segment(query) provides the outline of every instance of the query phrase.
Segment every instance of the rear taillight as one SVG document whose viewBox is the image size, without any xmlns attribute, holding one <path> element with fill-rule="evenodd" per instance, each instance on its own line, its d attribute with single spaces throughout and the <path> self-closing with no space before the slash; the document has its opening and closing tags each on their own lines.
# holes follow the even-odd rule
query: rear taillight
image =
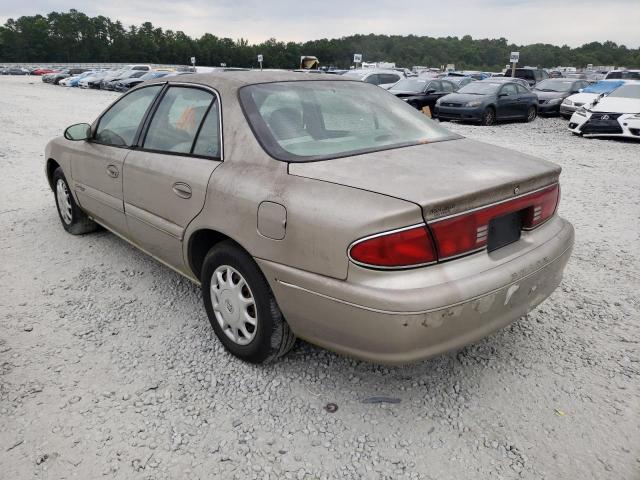
<svg viewBox="0 0 640 480">
<path fill-rule="evenodd" d="M 380 268 L 397 268 L 421 266 L 436 262 L 437 258 L 433 242 L 430 234 L 425 224 L 380 234 L 360 240 L 353 244 L 349 251 L 350 258 L 361 265 Z"/>
<path fill-rule="evenodd" d="M 542 224 L 554 214 L 557 206 L 559 195 L 559 184 L 509 200 L 444 219 L 430 222 L 429 225 L 433 233 L 440 261 L 484 249 L 487 244 L 489 222 L 493 219 L 514 212 L 523 211 L 523 229 L 532 229 Z"/>
</svg>

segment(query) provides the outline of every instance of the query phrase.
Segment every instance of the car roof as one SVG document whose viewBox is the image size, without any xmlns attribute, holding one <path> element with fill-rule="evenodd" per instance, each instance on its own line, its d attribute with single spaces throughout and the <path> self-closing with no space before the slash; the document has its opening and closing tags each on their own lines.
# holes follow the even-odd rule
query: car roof
<svg viewBox="0 0 640 480">
<path fill-rule="evenodd" d="M 247 85 L 278 82 L 297 81 L 353 81 L 349 79 L 339 76 L 305 75 L 298 72 L 282 71 L 229 71 L 225 72 L 197 73 L 189 75 L 165 78 L 167 82 L 189 83 L 200 84 L 222 89 L 238 89 Z"/>
</svg>

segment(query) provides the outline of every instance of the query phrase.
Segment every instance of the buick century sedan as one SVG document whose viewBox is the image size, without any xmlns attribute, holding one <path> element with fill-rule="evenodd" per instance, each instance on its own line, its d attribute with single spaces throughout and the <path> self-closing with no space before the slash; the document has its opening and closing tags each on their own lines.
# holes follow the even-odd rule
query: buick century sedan
<svg viewBox="0 0 640 480">
<path fill-rule="evenodd" d="M 297 337 L 339 353 L 381 363 L 403 363 L 423 359 L 469 344 L 516 320 L 545 300 L 557 288 L 573 247 L 573 226 L 558 215 L 560 167 L 524 154 L 474 141 L 451 133 L 387 91 L 370 84 L 332 76 L 326 78 L 289 72 L 223 72 L 163 78 L 143 83 L 115 101 L 91 124 L 74 124 L 46 146 L 46 174 L 54 195 L 62 226 L 71 234 L 86 234 L 101 225 L 201 286 L 206 314 L 220 342 L 233 354 L 248 362 L 265 362 L 286 354 Z"/>
</svg>

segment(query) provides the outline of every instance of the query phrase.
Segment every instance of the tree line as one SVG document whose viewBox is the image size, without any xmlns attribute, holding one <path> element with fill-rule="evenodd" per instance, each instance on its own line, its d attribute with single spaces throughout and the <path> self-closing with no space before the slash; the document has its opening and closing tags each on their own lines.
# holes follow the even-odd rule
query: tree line
<svg viewBox="0 0 640 480">
<path fill-rule="evenodd" d="M 0 62 L 78 62 L 188 64 L 192 56 L 196 56 L 198 65 L 216 66 L 257 67 L 257 54 L 264 55 L 264 68 L 297 68 L 301 55 L 316 55 L 322 65 L 348 68 L 352 63 L 354 53 L 362 53 L 364 61 L 389 61 L 408 68 L 414 65 L 437 67 L 452 63 L 459 69 L 499 70 L 508 64 L 510 51 L 520 51 L 520 64 L 540 67 L 602 65 L 640 67 L 640 48 L 634 49 L 610 41 L 589 43 L 576 48 L 541 43 L 523 46 L 510 43 L 504 38 L 492 39 L 474 39 L 468 35 L 461 38 L 453 36 L 436 38 L 412 35 L 353 35 L 336 39 L 324 39 L 301 42 L 284 42 L 273 39 L 257 44 L 251 44 L 245 39 L 221 38 L 209 32 L 195 39 L 180 31 L 164 30 L 147 21 L 141 25 L 125 27 L 122 23 L 103 16 L 90 17 L 74 9 L 67 11 L 9 19 L 0 29 Z"/>
</svg>

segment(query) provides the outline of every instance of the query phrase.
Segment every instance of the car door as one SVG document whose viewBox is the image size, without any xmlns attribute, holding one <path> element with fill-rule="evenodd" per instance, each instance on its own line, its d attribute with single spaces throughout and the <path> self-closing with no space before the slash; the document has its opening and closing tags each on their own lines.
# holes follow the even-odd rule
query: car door
<svg viewBox="0 0 640 480">
<path fill-rule="evenodd" d="M 522 85 L 517 84 L 515 85 L 517 92 L 518 99 L 517 102 L 517 109 L 516 113 L 520 116 L 526 117 L 530 106 L 537 104 L 537 97 L 532 92 Z"/>
<path fill-rule="evenodd" d="M 144 118 L 162 87 L 155 84 L 130 93 L 122 97 L 101 115 L 94 126 L 92 138 L 84 142 L 77 142 L 71 155 L 71 168 L 74 190 L 80 206 L 99 222 L 121 234 L 126 236 L 127 232 L 122 193 L 122 171 L 125 158 L 134 144 Z"/>
<path fill-rule="evenodd" d="M 439 85 L 434 95 L 434 99 L 432 104 L 430 104 L 430 108 L 433 110 L 436 101 L 440 98 L 444 96 L 454 92 L 456 90 L 456 86 L 452 83 L 445 80 L 437 82 Z"/>
<path fill-rule="evenodd" d="M 149 253 L 176 269 L 186 271 L 182 251 L 182 244 L 185 229 L 191 221 L 203 208 L 209 179 L 222 160 L 221 123 L 218 93 L 210 89 L 190 84 L 171 84 L 165 89 L 139 141 L 139 147 L 128 155 L 124 167 L 123 184 L 124 206 L 128 228 L 133 241 Z"/>
<path fill-rule="evenodd" d="M 500 87 L 498 93 L 496 113 L 498 118 L 510 118 L 516 116 L 519 108 L 518 104 L 519 98 L 516 87 L 514 83 L 508 83 Z"/>
</svg>

